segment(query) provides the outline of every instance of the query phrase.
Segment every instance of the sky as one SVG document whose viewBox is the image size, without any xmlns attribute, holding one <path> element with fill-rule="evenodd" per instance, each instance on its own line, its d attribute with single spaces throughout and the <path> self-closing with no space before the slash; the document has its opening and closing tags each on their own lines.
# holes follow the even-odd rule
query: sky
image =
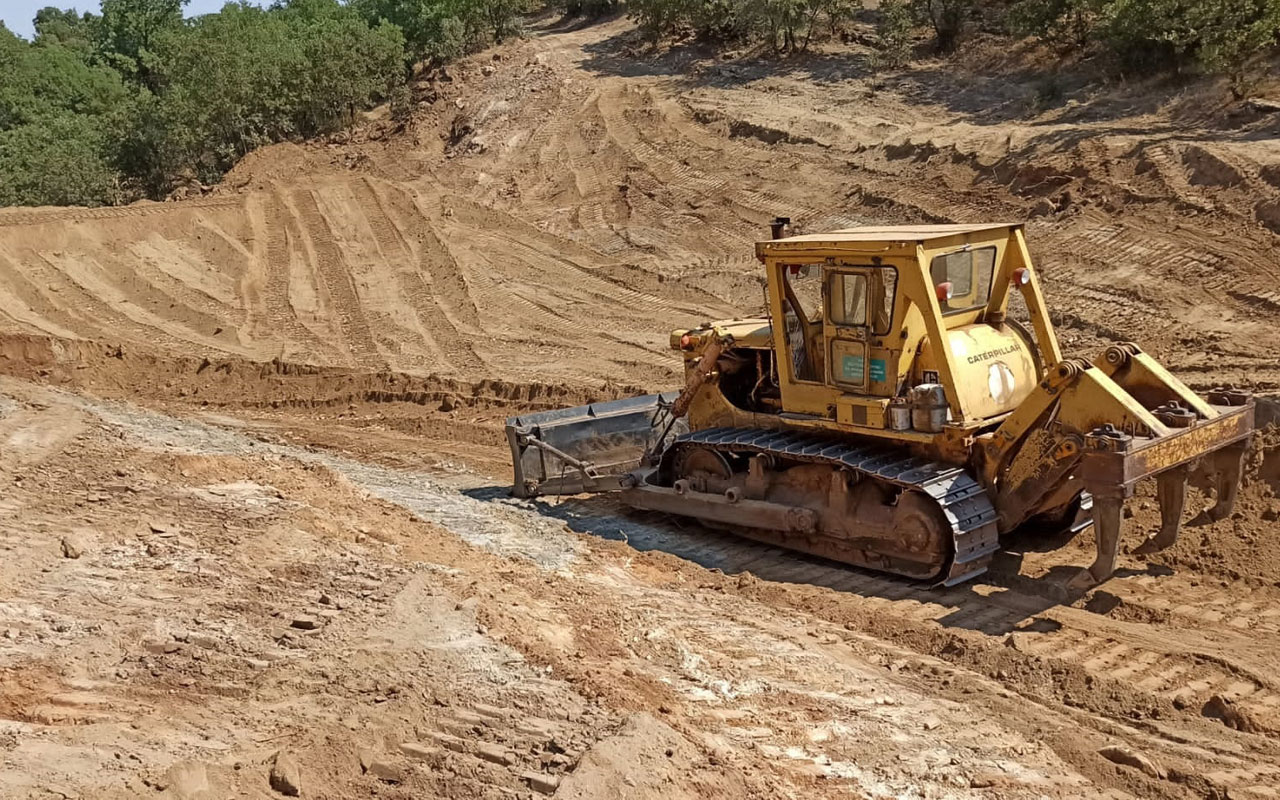
<svg viewBox="0 0 1280 800">
<path fill-rule="evenodd" d="M 25 38 L 30 39 L 34 33 L 32 23 L 36 11 L 47 6 L 54 6 L 60 8 L 75 8 L 78 12 L 89 11 L 98 13 L 100 0 L 0 0 L 0 18 L 10 30 Z M 184 12 L 187 17 L 218 11 L 227 0 L 190 0 Z"/>
</svg>

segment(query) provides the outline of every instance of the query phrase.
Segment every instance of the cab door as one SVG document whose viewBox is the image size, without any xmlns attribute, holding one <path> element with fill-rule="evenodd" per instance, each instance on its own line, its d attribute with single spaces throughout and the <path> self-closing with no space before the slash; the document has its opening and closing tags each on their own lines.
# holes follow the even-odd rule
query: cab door
<svg viewBox="0 0 1280 800">
<path fill-rule="evenodd" d="M 827 267 L 825 282 L 827 308 L 824 317 L 824 346 L 827 357 L 827 382 L 848 393 L 867 394 L 870 377 L 870 366 L 868 358 L 868 342 L 870 331 L 869 311 L 872 305 L 871 297 L 875 288 L 870 270 L 839 266 Z"/>
</svg>

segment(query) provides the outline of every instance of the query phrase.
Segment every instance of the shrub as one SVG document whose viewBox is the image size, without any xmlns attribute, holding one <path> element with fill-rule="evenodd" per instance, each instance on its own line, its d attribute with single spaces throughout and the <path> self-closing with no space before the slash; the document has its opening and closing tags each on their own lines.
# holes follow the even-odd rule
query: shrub
<svg viewBox="0 0 1280 800">
<path fill-rule="evenodd" d="M 900 69 L 910 61 L 911 53 L 911 35 L 914 28 L 914 16 L 907 0 L 883 0 L 880 4 L 880 17 L 877 23 L 876 34 L 876 53 L 874 57 L 874 64 L 877 69 Z"/>
<path fill-rule="evenodd" d="M 930 24 L 934 31 L 937 49 L 944 53 L 953 51 L 959 43 L 973 13 L 976 4 L 975 0 L 913 0 L 913 6 L 919 18 Z"/>
</svg>

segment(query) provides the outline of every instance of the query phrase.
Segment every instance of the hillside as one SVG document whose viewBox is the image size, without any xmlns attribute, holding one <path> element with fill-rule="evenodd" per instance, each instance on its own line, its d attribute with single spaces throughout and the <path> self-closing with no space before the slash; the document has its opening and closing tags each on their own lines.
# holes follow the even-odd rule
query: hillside
<svg viewBox="0 0 1280 800">
<path fill-rule="evenodd" d="M 1274 240 L 1280 223 L 1280 155 L 1271 145 L 1275 124 L 1265 119 L 1229 132 L 1173 119 L 1159 108 L 1124 113 L 1120 103 L 1071 101 L 1035 116 L 1022 113 L 1035 87 L 928 64 L 889 79 L 869 75 L 856 58 L 804 58 L 780 69 L 767 61 L 697 61 L 679 49 L 656 59 L 636 47 L 624 22 L 547 35 L 465 61 L 417 91 L 425 101 L 408 130 L 377 121 L 344 143 L 275 146 L 253 153 L 210 198 L 97 210 L 11 210 L 0 213 L 0 282 L 5 330 L 157 347 L 164 351 L 476 377 L 662 383 L 671 373 L 664 332 L 685 321 L 759 307 L 751 245 L 774 214 L 789 215 L 806 231 L 861 221 L 1029 219 L 1031 240 L 1065 333 L 1088 347 L 1100 338 L 1137 339 L 1199 385 L 1246 378 L 1262 387 L 1276 387 L 1274 311 L 1280 310 Z"/>
</svg>

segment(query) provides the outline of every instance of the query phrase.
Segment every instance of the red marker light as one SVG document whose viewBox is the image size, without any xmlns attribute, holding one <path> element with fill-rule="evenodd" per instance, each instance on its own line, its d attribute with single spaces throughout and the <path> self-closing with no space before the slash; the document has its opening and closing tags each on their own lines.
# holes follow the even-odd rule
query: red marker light
<svg viewBox="0 0 1280 800">
<path fill-rule="evenodd" d="M 680 348 L 683 350 L 691 350 L 693 346 L 693 339 L 688 333 L 682 335 L 680 339 Z"/>
<path fill-rule="evenodd" d="M 951 300 L 953 296 L 953 284 L 950 282 L 943 282 L 936 285 L 935 288 L 937 299 L 941 302 L 943 302 Z"/>
<path fill-rule="evenodd" d="M 1020 287 L 1028 285 L 1030 281 L 1030 270 L 1024 267 L 1025 268 L 1018 268 L 1014 270 L 1011 277 L 1013 285 Z"/>
</svg>

